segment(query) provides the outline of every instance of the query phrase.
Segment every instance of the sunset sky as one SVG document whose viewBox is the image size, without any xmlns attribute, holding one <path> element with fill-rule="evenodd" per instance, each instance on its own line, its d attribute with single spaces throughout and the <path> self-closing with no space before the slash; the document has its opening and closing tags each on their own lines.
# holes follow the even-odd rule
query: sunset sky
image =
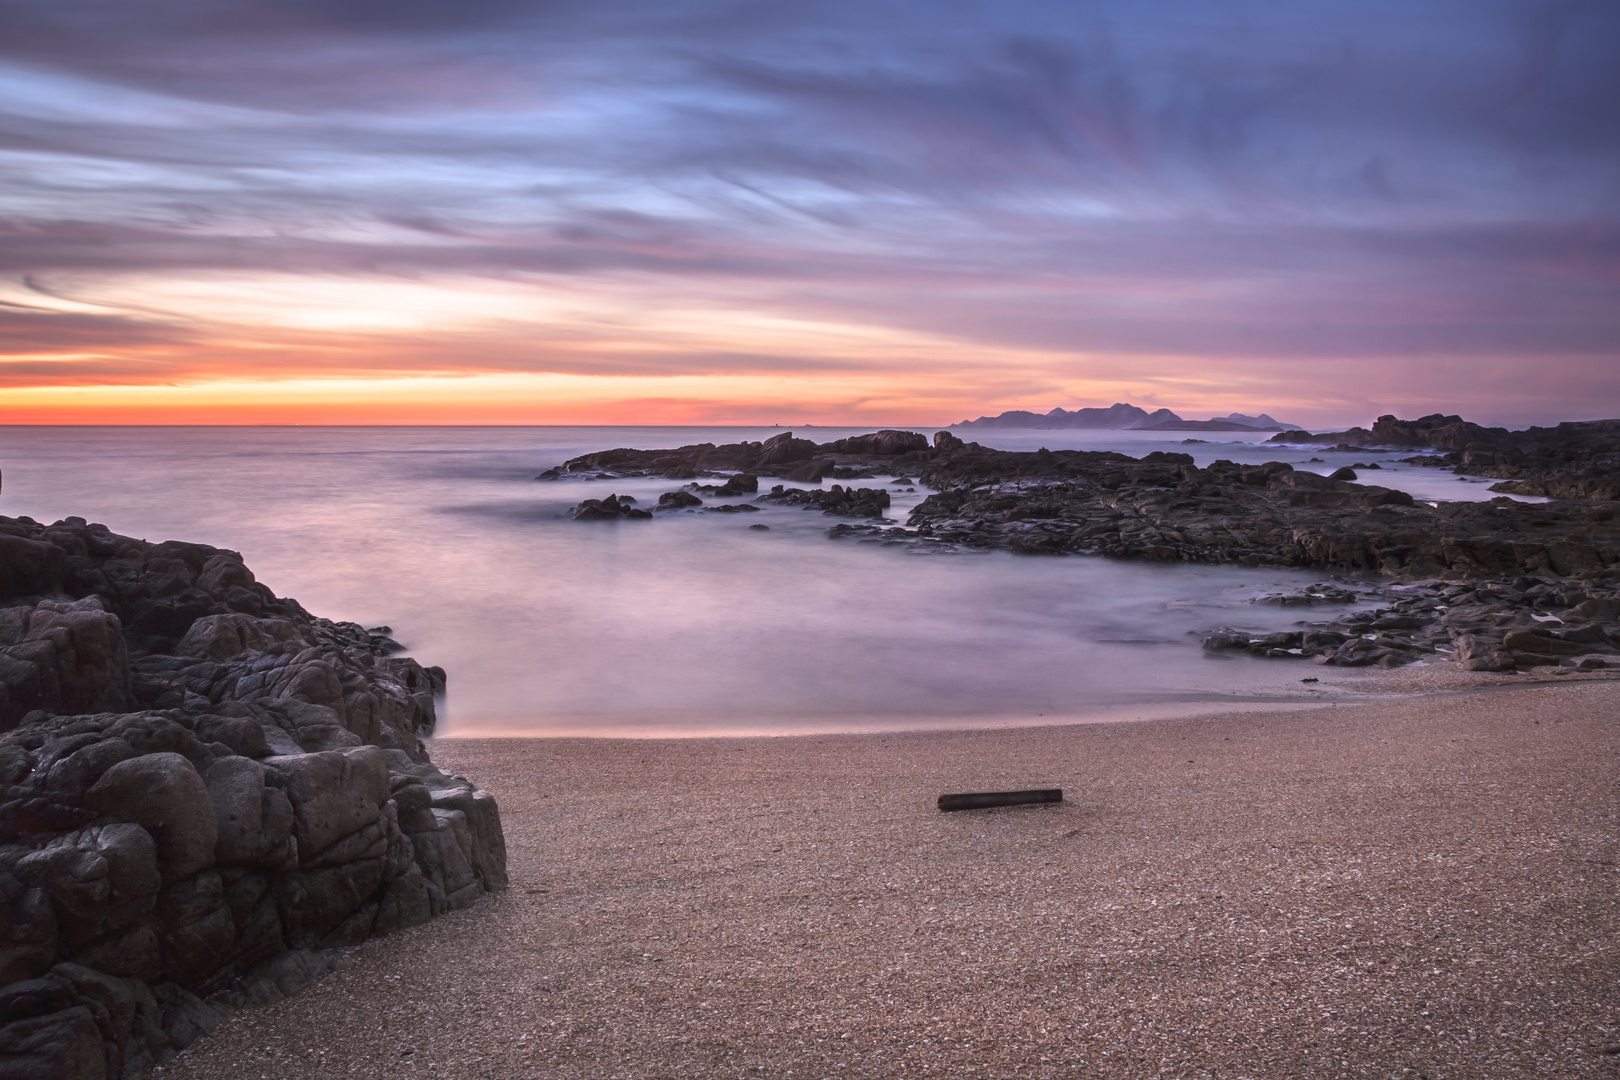
<svg viewBox="0 0 1620 1080">
<path fill-rule="evenodd" d="M 1008 409 L 1133 403 L 1193 417 L 1258 410 L 1321 427 L 1442 409 L 1501 424 L 1620 415 L 1620 5 L 1613 2 L 1151 2 L 622 0 L 0 0 L 0 422 L 941 423 Z"/>
</svg>

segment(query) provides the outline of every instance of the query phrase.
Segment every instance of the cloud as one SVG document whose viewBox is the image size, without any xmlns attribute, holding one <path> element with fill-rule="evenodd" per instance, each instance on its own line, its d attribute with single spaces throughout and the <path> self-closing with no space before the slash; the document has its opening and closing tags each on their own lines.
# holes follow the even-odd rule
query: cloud
<svg viewBox="0 0 1620 1080">
<path fill-rule="evenodd" d="M 157 380 L 239 370 L 516 370 L 604 374 L 886 372 L 898 379 L 923 379 L 952 343 L 994 383 L 1040 385 L 1051 363 L 1179 357 L 1282 380 L 1346 378 L 1344 364 L 1401 366 L 1416 357 L 1603 365 L 1620 354 L 1620 70 L 1620 10 L 1577 3 L 1223 5 L 1217 10 L 1167 3 L 724 3 L 597 5 L 480 0 L 465 5 L 171 0 L 60 5 L 0 1 L 0 168 L 0 295 L 0 351 L 18 357 L 5 379 L 47 378 L 66 369 L 34 354 L 71 355 L 74 377 Z M 419 316 L 410 329 L 387 329 L 388 308 Z M 346 323 L 330 298 L 363 297 Z"/>
</svg>

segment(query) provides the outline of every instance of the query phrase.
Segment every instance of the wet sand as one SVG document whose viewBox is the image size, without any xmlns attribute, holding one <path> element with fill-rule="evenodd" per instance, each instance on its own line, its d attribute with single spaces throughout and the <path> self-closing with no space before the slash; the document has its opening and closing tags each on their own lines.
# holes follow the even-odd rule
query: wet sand
<svg viewBox="0 0 1620 1080">
<path fill-rule="evenodd" d="M 1620 683 L 1596 682 L 1268 713 L 976 732 L 672 740 L 438 740 L 433 758 L 498 795 L 505 820 L 513 888 L 471 909 L 355 949 L 347 966 L 289 1001 L 238 1015 L 158 1074 L 166 1078 L 507 1077 L 1503 1077 L 1620 1075 Z M 933 806 L 939 792 L 1061 785 L 1064 804 L 944 815 Z"/>
</svg>

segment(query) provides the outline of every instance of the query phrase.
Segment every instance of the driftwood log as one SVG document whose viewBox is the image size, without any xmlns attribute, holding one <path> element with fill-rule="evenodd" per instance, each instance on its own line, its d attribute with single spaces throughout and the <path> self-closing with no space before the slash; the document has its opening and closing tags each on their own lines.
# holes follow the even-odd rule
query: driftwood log
<svg viewBox="0 0 1620 1080">
<path fill-rule="evenodd" d="M 1061 788 L 1000 792 L 942 794 L 938 800 L 938 808 L 944 812 L 979 809 L 1028 804 L 1055 803 L 1061 802 L 1063 797 Z"/>
</svg>

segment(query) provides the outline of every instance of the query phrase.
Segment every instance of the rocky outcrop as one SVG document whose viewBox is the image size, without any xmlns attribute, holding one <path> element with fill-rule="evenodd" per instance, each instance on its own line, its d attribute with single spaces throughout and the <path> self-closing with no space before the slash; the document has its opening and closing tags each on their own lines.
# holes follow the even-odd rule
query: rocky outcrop
<svg viewBox="0 0 1620 1080">
<path fill-rule="evenodd" d="M 921 434 L 885 431 L 820 445 L 784 433 L 766 442 L 645 451 L 616 450 L 574 459 L 562 470 L 565 475 L 592 475 L 610 465 L 621 475 L 683 475 L 727 464 L 741 470 L 720 487 L 688 485 L 705 493 L 755 490 L 760 474 L 818 483 L 826 476 L 905 475 L 937 490 L 913 511 L 905 529 L 872 524 L 834 526 L 828 535 L 935 550 L 1005 550 L 1034 554 L 1096 554 L 1140 559 L 1371 572 L 1412 579 L 1444 575 L 1499 578 L 1576 573 L 1620 562 L 1620 529 L 1613 506 L 1592 500 L 1529 505 L 1502 498 L 1488 503 L 1418 503 L 1403 491 L 1358 482 L 1363 463 L 1328 478 L 1278 462 L 1247 466 L 1221 460 L 1199 469 L 1188 454 L 1154 452 L 1138 460 L 1112 451 L 994 451 L 941 430 L 930 449 Z M 1461 444 L 1470 470 L 1483 469 L 1479 438 L 1542 439 L 1544 454 L 1585 452 L 1595 470 L 1569 482 L 1588 494 L 1603 494 L 1601 477 L 1616 459 L 1603 448 L 1620 436 L 1620 421 L 1508 433 L 1437 414 L 1413 422 L 1383 416 L 1370 428 L 1313 437 L 1439 448 Z M 776 487 L 755 501 L 803 506 L 837 516 L 881 519 L 890 503 L 884 490 L 833 484 L 829 490 Z M 601 516 L 643 516 L 620 501 Z M 580 509 L 604 506 L 590 499 Z"/>
<path fill-rule="evenodd" d="M 1378 573 L 1406 579 L 1451 576 L 1510 578 L 1523 575 L 1569 575 L 1620 563 L 1620 527 L 1612 504 L 1565 502 L 1531 505 L 1503 498 L 1484 503 L 1417 503 L 1405 492 L 1299 472 L 1281 461 L 1249 466 L 1220 460 L 1201 470 L 1187 454 L 1153 453 L 1139 460 L 1115 453 L 1041 450 L 1024 454 L 988 449 L 941 432 L 935 456 L 919 471 L 922 482 L 938 489 L 912 512 L 908 529 L 838 526 L 829 535 L 929 548 L 998 549 L 1033 554 L 1096 554 L 1145 560 L 1289 567 Z"/>
<path fill-rule="evenodd" d="M 332 950 L 465 906 L 506 883 L 504 844 L 495 799 L 432 765 L 420 738 L 432 732 L 445 673 L 400 656 L 388 632 L 317 618 L 258 583 L 237 554 L 201 545 L 139 542 L 73 517 L 49 526 L 0 517 L 0 900 L 10 933 L 0 953 L 0 1077 L 135 1078 L 209 1031 L 231 1007 L 276 1000 L 327 970 L 338 956 Z"/>
<path fill-rule="evenodd" d="M 655 509 L 660 511 L 684 509 L 702 505 L 702 499 L 689 491 L 672 491 L 661 494 Z"/>
<path fill-rule="evenodd" d="M 807 510 L 818 510 L 831 516 L 882 518 L 891 502 L 890 492 L 882 489 L 848 488 L 835 484 L 826 490 L 786 488 L 782 485 L 773 486 L 770 492 L 760 497 L 759 501 L 785 505 L 798 505 Z"/>
<path fill-rule="evenodd" d="M 1620 500 L 1620 420 L 1562 423 L 1552 428 L 1533 427 L 1512 434 L 1506 444 L 1464 447 L 1459 453 L 1447 455 L 1447 461 L 1460 473 L 1504 479 L 1490 490 L 1563 499 Z"/>
<path fill-rule="evenodd" d="M 717 498 L 733 498 L 748 494 L 757 493 L 759 485 L 757 476 L 745 473 L 740 473 L 731 476 L 721 485 L 716 488 L 713 493 Z"/>
<path fill-rule="evenodd" d="M 1353 427 L 1344 431 L 1315 434 L 1299 430 L 1286 431 L 1273 437 L 1270 441 L 1282 443 L 1369 446 L 1399 448 L 1427 448 L 1443 450 L 1460 450 L 1467 446 L 1491 444 L 1507 440 L 1513 434 L 1504 428 L 1488 428 L 1463 420 L 1460 416 L 1435 413 L 1409 422 L 1391 415 L 1380 416 L 1371 428 Z"/>
<path fill-rule="evenodd" d="M 894 430 L 883 430 L 878 432 L 838 440 L 822 445 L 819 452 L 836 456 L 847 455 L 869 458 L 890 458 L 927 450 L 930 446 L 927 438 L 920 433 Z"/>
<path fill-rule="evenodd" d="M 1297 431 L 1277 436 L 1274 442 L 1366 445 L 1405 448 L 1422 447 L 1446 452 L 1412 463 L 1448 466 L 1463 474 L 1504 479 L 1491 490 L 1564 499 L 1620 500 L 1620 419 L 1563 423 L 1550 428 L 1532 427 L 1519 431 L 1483 427 L 1454 416 L 1435 414 L 1412 421 L 1403 421 L 1391 416 L 1380 417 L 1371 429 L 1354 428 L 1341 432 L 1315 435 Z"/>
<path fill-rule="evenodd" d="M 580 521 L 612 521 L 624 519 L 650 519 L 653 515 L 651 511 L 642 510 L 634 507 L 635 497 L 611 494 L 602 500 L 590 499 L 584 500 L 568 511 L 568 517 Z M 671 508 L 664 504 L 661 497 L 660 508 Z"/>
<path fill-rule="evenodd" d="M 886 430 L 820 444 L 784 432 L 768 440 L 719 445 L 704 443 L 669 449 L 644 450 L 621 448 L 579 456 L 536 477 L 545 480 L 644 477 L 691 479 L 735 473 L 745 476 L 734 489 L 715 492 L 725 498 L 757 490 L 757 476 L 789 477 L 802 482 L 817 482 L 826 475 L 839 476 L 839 469 L 859 471 L 866 466 L 890 467 L 924 461 L 930 449 L 927 439 L 920 433 Z"/>
<path fill-rule="evenodd" d="M 1224 626 L 1202 637 L 1203 649 L 1222 654 L 1238 652 L 1274 659 L 1302 658 L 1333 666 L 1399 666 L 1433 655 L 1446 656 L 1473 671 L 1507 672 L 1543 668 L 1594 670 L 1609 667 L 1620 652 L 1620 595 L 1614 571 L 1595 571 L 1572 581 L 1556 582 L 1529 577 L 1483 582 L 1434 581 L 1383 587 L 1374 592 L 1387 606 L 1358 610 L 1324 623 L 1301 622 L 1298 629 L 1258 635 Z M 1349 591 L 1333 585 L 1316 585 L 1293 595 L 1259 597 L 1255 602 L 1309 607 L 1324 603 L 1348 603 L 1359 598 Z"/>
</svg>

